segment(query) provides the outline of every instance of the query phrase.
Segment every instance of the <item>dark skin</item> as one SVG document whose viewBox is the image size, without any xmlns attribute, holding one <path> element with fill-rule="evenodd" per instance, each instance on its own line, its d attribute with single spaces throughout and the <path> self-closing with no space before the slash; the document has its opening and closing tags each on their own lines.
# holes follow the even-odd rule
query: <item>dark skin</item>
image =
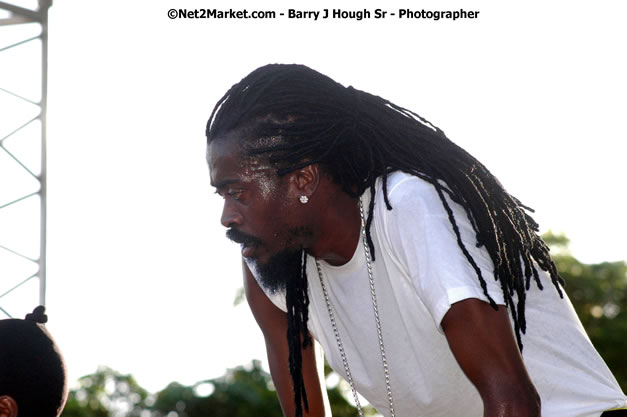
<svg viewBox="0 0 627 417">
<path fill-rule="evenodd" d="M 9 396 L 5 395 L 0 395 L 0 417 L 17 417 L 18 413 L 18 408 L 17 404 L 13 398 Z"/>
<path fill-rule="evenodd" d="M 304 248 L 310 255 L 334 265 L 342 265 L 350 260 L 358 244 L 361 224 L 357 200 L 346 195 L 315 163 L 278 179 L 272 168 L 243 156 L 234 133 L 209 144 L 208 153 L 211 183 L 225 200 L 221 221 L 225 227 L 236 229 L 260 239 L 263 243 L 251 250 L 244 249 L 244 282 L 248 303 L 264 335 L 271 372 L 285 417 L 295 413 L 288 366 L 288 349 L 286 339 L 286 315 L 271 302 L 259 286 L 248 265 L 264 262 L 270 256 L 288 246 L 292 248 Z M 469 299 L 454 304 L 444 317 L 441 324 L 450 347 L 461 368 L 480 393 L 484 406 L 484 417 L 540 417 L 540 399 L 529 377 L 519 352 L 506 310 L 503 306 L 496 311 L 485 302 L 475 299 Z M 310 406 L 308 416 L 325 416 L 320 384 L 312 348 L 304 348 L 303 353 L 303 373 Z M 306 228 L 312 232 L 296 240 L 285 231 L 298 227 Z M 299 199 L 303 194 L 309 198 L 308 204 L 300 204 Z M 254 175 L 261 172 L 266 176 Z"/>
<path fill-rule="evenodd" d="M 341 265 L 350 260 L 357 246 L 360 229 L 360 220 L 357 200 L 347 195 L 325 175 L 321 175 L 318 165 L 312 165 L 279 178 L 272 169 L 257 161 L 242 157 L 237 141 L 227 138 L 213 141 L 207 150 L 211 184 L 224 199 L 224 205 L 221 222 L 224 227 L 236 229 L 261 240 L 263 244 L 256 248 L 251 258 L 262 264 L 270 255 L 286 247 L 295 248 L 304 247 L 310 255 L 334 265 Z M 300 227 L 310 229 L 312 234 L 294 242 L 285 231 Z M 310 198 L 309 204 L 300 204 L 299 199 L 302 194 Z M 335 210 L 327 210 L 331 206 Z"/>
</svg>

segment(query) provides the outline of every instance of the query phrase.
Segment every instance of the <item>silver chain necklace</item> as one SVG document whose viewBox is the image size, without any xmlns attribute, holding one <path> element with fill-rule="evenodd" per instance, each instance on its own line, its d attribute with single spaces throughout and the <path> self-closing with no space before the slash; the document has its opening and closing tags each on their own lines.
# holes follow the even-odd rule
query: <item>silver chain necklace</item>
<svg viewBox="0 0 627 417">
<path fill-rule="evenodd" d="M 395 417 L 391 387 L 388 366 L 384 346 L 381 326 L 377 303 L 373 277 L 370 252 L 367 240 L 365 219 L 363 205 L 360 198 L 359 206 L 361 221 L 361 231 L 368 274 L 369 280 L 371 297 L 374 313 L 384 373 L 390 413 L 390 417 Z M 364 417 L 363 411 L 361 407 L 353 381 L 349 366 L 337 326 L 330 300 L 323 278 L 321 267 L 319 261 L 315 259 L 316 265 L 320 282 L 327 308 L 332 327 L 345 371 L 347 376 L 347 380 L 351 388 L 354 400 L 360 417 Z"/>
</svg>

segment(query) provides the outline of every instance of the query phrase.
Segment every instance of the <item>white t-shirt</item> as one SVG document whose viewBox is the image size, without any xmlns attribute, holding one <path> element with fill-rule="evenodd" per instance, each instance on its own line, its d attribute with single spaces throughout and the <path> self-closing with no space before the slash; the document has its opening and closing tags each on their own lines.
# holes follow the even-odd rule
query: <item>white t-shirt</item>
<svg viewBox="0 0 627 417">
<path fill-rule="evenodd" d="M 484 406 L 476 389 L 463 373 L 450 350 L 440 325 L 442 319 L 453 303 L 470 298 L 487 301 L 475 272 L 461 251 L 445 210 L 433 186 L 419 178 L 398 172 L 388 177 L 388 194 L 393 210 L 386 210 L 380 179 L 377 184 L 376 200 L 371 234 L 375 249 L 376 261 L 372 264 L 379 311 L 396 415 L 401 417 L 422 415 L 433 417 L 482 417 Z M 532 280 L 526 303 L 527 332 L 522 337 L 524 362 L 542 401 L 542 416 L 547 417 L 599 416 L 603 410 L 627 406 L 627 399 L 609 370 L 590 342 L 569 300 L 560 298 L 548 275 L 538 268 L 544 289 L 539 291 Z M 323 276 L 356 390 L 384 415 L 389 415 L 385 382 L 372 304 L 362 238 L 351 260 L 338 268 L 321 261 Z M 342 376 L 346 376 L 329 317 L 314 260 L 309 256 L 307 268 L 310 298 L 309 329 L 321 346 L 330 365 Z M 476 236 L 462 207 L 449 200 L 465 245 L 482 271 L 491 297 L 499 304 L 504 304 L 500 284 L 493 279 L 493 264 L 485 248 L 476 248 Z M 269 294 L 270 299 L 286 312 L 284 294 Z M 367 191 L 361 198 L 367 208 L 370 195 Z"/>
</svg>

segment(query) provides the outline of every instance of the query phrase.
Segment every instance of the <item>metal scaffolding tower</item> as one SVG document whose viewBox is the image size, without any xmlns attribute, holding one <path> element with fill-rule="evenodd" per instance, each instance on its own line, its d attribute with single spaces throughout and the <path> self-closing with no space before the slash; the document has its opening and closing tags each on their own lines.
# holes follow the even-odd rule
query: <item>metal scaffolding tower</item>
<svg viewBox="0 0 627 417">
<path fill-rule="evenodd" d="M 46 285 L 46 127 L 48 42 L 47 37 L 48 12 L 53 0 L 31 1 L 33 8 L 22 5 L 0 1 L 0 317 L 22 317 L 38 304 L 45 304 Z"/>
</svg>

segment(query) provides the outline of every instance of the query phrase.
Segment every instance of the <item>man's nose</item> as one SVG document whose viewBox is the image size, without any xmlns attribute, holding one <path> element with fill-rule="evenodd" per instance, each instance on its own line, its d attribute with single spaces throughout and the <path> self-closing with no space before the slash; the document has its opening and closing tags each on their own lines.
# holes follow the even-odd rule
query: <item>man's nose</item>
<svg viewBox="0 0 627 417">
<path fill-rule="evenodd" d="M 223 226 L 228 228 L 234 226 L 241 226 L 243 222 L 243 218 L 239 211 L 233 209 L 233 207 L 227 202 L 224 203 L 221 219 L 221 223 Z"/>
</svg>

